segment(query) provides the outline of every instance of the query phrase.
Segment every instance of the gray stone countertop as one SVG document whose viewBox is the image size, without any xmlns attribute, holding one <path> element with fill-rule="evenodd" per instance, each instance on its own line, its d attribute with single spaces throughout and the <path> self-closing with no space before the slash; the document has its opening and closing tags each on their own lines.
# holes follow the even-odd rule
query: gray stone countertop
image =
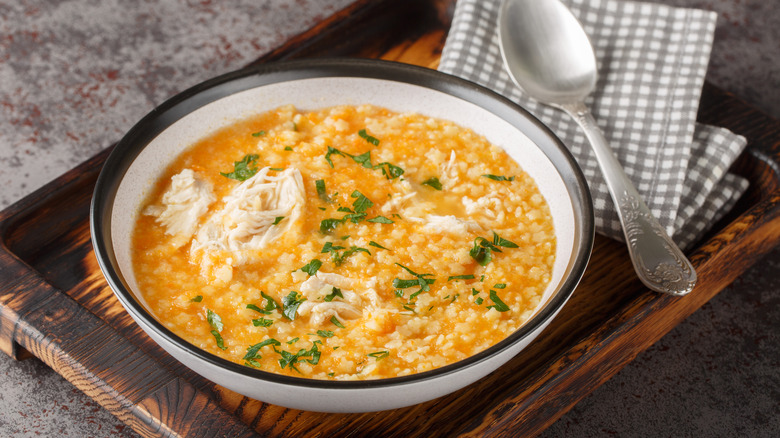
<svg viewBox="0 0 780 438">
<path fill-rule="evenodd" d="M 206 79 L 238 68 L 347 4 L 351 0 L 246 0 L 229 2 L 154 0 L 133 3 L 114 0 L 16 1 L 0 0 L 0 186 L 0 210 L 117 141 L 130 126 L 165 98 Z M 543 437 L 637 436 L 750 437 L 780 437 L 780 247 L 772 252 L 544 432 Z M 660 3 L 714 10 L 720 14 L 707 80 L 731 92 L 776 118 L 780 118 L 780 6 L 777 0 L 664 0 Z M 0 354 L 0 437 L 44 436 L 136 436 L 134 432 L 37 359 L 18 362 Z"/>
</svg>

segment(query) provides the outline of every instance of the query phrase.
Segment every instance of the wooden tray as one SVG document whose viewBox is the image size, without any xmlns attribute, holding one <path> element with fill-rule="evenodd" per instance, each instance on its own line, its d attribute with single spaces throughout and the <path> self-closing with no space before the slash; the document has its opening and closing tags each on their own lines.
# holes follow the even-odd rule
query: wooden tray
<svg viewBox="0 0 780 438">
<path fill-rule="evenodd" d="M 598 236 L 592 258 L 582 283 L 556 320 L 529 348 L 493 374 L 453 394 L 413 407 L 375 414 L 332 415 L 291 410 L 251 400 L 220 387 L 190 372 L 152 342 L 126 314 L 107 286 L 96 264 L 90 241 L 88 214 L 93 185 L 110 148 L 0 213 L 0 348 L 15 359 L 35 355 L 142 435 L 240 436 L 363 435 L 423 436 L 484 435 L 526 436 L 538 433 L 720 291 L 780 241 L 780 124 L 714 87 L 706 85 L 699 116 L 701 122 L 723 126 L 748 137 L 749 147 L 732 169 L 751 181 L 751 188 L 734 209 L 689 254 L 699 274 L 699 284 L 688 297 L 674 298 L 649 292 L 634 276 L 624 245 Z M 262 62 L 286 58 L 326 55 L 376 57 L 436 67 L 455 1 L 377 1 L 361 0 L 257 61 Z"/>
</svg>

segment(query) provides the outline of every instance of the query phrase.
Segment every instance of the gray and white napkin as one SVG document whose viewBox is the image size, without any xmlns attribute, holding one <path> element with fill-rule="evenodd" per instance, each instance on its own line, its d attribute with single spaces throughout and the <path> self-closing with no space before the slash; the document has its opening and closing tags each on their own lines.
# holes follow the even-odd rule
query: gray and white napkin
<svg viewBox="0 0 780 438">
<path fill-rule="evenodd" d="M 586 102 L 627 174 L 659 222 L 680 246 L 684 248 L 699 240 L 709 227 L 731 208 L 748 187 L 748 181 L 726 171 L 747 144 L 745 139 L 725 129 L 696 123 L 696 115 L 712 45 L 717 15 L 713 12 L 618 0 L 562 0 L 581 22 L 595 48 L 600 77 L 596 89 Z M 588 181 L 593 198 L 597 232 L 616 239 L 623 239 L 620 223 L 597 163 L 584 135 L 572 118 L 561 111 L 541 104 L 527 96 L 512 81 L 505 70 L 498 43 L 497 20 L 501 0 L 458 0 L 452 25 L 445 44 L 439 70 L 479 83 L 511 99 L 532 113 L 555 132 L 576 158 Z"/>
</svg>

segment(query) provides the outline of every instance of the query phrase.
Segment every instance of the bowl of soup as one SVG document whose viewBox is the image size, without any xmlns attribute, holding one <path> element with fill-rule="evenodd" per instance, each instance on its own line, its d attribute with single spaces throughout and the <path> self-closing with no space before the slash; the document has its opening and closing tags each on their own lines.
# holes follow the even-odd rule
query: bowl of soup
<svg viewBox="0 0 780 438">
<path fill-rule="evenodd" d="M 454 391 L 480 379 L 516 356 L 549 324 L 573 292 L 586 267 L 594 236 L 592 205 L 583 175 L 565 146 L 544 125 L 520 107 L 481 86 L 432 70 L 380 60 L 329 59 L 272 63 L 234 72 L 202 83 L 168 100 L 135 125 L 111 152 L 96 183 L 91 212 L 92 241 L 101 270 L 120 303 L 149 336 L 183 364 L 221 386 L 262 401 L 291 408 L 327 412 L 381 411 L 420 403 Z"/>
</svg>

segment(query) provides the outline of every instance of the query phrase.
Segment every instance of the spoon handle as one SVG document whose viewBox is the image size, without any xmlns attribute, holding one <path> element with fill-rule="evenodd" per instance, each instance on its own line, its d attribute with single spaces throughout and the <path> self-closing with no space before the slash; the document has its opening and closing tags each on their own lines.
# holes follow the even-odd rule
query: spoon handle
<svg viewBox="0 0 780 438">
<path fill-rule="evenodd" d="M 614 203 L 621 223 L 631 259 L 638 277 L 646 286 L 655 291 L 676 296 L 686 295 L 693 289 L 697 278 L 693 266 L 667 234 L 659 223 L 652 215 L 615 157 L 602 132 L 584 103 L 564 104 L 559 106 L 574 118 L 584 131 L 591 144 Z"/>
</svg>

